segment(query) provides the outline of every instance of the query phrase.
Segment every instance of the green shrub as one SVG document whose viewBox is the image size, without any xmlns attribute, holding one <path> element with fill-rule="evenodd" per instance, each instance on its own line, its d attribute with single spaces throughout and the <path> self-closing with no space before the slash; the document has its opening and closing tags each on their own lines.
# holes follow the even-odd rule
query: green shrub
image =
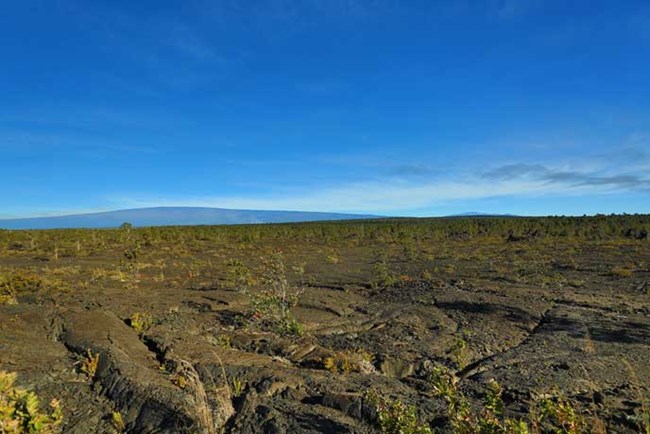
<svg viewBox="0 0 650 434">
<path fill-rule="evenodd" d="M 232 337 L 229 335 L 223 334 L 221 334 L 217 336 L 216 341 L 217 344 L 220 348 L 225 349 L 231 349 L 232 347 Z"/>
<path fill-rule="evenodd" d="M 342 351 L 338 352 L 332 356 L 322 359 L 323 367 L 333 373 L 366 372 L 373 369 L 372 362 L 375 356 L 362 349 L 358 349 L 355 351 Z"/>
<path fill-rule="evenodd" d="M 35 393 L 20 388 L 15 385 L 17 374 L 0 371 L 0 433 L 7 434 L 35 433 L 49 434 L 59 432 L 58 428 L 62 421 L 62 410 L 58 401 L 54 398 L 50 403 L 49 412 L 40 412 L 39 407 L 39 399 Z"/>
<path fill-rule="evenodd" d="M 529 421 L 509 418 L 505 414 L 505 408 L 502 398 L 503 389 L 499 383 L 493 379 L 487 382 L 487 391 L 480 411 L 474 411 L 465 396 L 458 388 L 458 378 L 446 368 L 435 368 L 432 374 L 431 382 L 435 396 L 442 398 L 447 402 L 448 419 L 454 434 L 524 434 L 544 432 L 542 426 L 552 427 L 554 432 L 565 434 L 579 434 L 585 432 L 587 427 L 584 417 L 578 412 L 570 401 L 558 394 L 554 397 L 547 397 L 533 401 L 528 417 Z"/>
<path fill-rule="evenodd" d="M 230 382 L 231 383 L 231 387 L 232 393 L 234 397 L 240 397 L 243 393 L 246 387 L 246 381 L 242 379 L 239 377 L 233 377 Z"/>
<path fill-rule="evenodd" d="M 126 427 L 122 414 L 118 411 L 116 410 L 111 413 L 111 424 L 115 430 L 119 433 L 123 433 L 125 431 Z"/>
<path fill-rule="evenodd" d="M 131 316 L 129 320 L 129 325 L 140 335 L 144 334 L 153 324 L 153 320 L 152 316 L 148 313 L 138 312 L 134 312 Z"/>
<path fill-rule="evenodd" d="M 452 348 L 451 349 L 451 353 L 453 360 L 456 364 L 459 369 L 464 369 L 469 362 L 468 345 L 466 338 L 468 333 L 462 333 L 464 334 L 455 336 Z"/>
<path fill-rule="evenodd" d="M 579 414 L 570 401 L 562 396 L 552 398 L 544 398 L 535 403 L 541 410 L 539 414 L 541 420 L 547 420 L 555 426 L 560 428 L 559 432 L 570 434 L 579 434 L 585 432 L 587 427 L 585 419 L 581 414 Z"/>
<path fill-rule="evenodd" d="M 4 273 L 0 274 L 0 304 L 17 304 L 17 297 L 20 292 L 37 290 L 41 288 L 43 283 L 39 277 L 23 271 L 18 271 L 14 272 Z"/>
<path fill-rule="evenodd" d="M 133 243 L 124 249 L 120 262 L 120 271 L 122 274 L 122 280 L 128 288 L 134 287 L 138 283 L 140 267 L 139 261 L 140 251 L 140 247 L 138 243 Z"/>
<path fill-rule="evenodd" d="M 398 400 L 393 400 L 379 396 L 376 392 L 372 391 L 365 396 L 369 403 L 375 407 L 377 414 L 378 421 L 382 434 L 432 434 L 431 428 L 426 424 L 419 421 L 417 414 L 417 407 L 407 405 Z"/>
<path fill-rule="evenodd" d="M 245 265 L 243 262 L 237 259 L 229 259 L 226 264 L 226 281 L 229 288 L 241 291 L 246 292 L 253 283 L 252 273 Z"/>
<path fill-rule="evenodd" d="M 300 336 L 304 333 L 304 329 L 301 323 L 295 319 L 290 312 L 287 316 L 279 320 L 276 328 L 278 332 L 282 335 L 291 335 Z"/>
<path fill-rule="evenodd" d="M 93 354 L 92 349 L 87 349 L 85 357 L 81 360 L 80 365 L 80 370 L 87 378 L 90 382 L 94 379 L 97 369 L 99 365 L 99 354 Z"/>
<path fill-rule="evenodd" d="M 296 335 L 302 334 L 303 328 L 294 317 L 290 310 L 298 304 L 299 297 L 303 290 L 295 287 L 290 284 L 287 278 L 286 268 L 282 251 L 275 250 L 270 256 L 262 259 L 262 275 L 260 280 L 262 285 L 261 289 L 250 294 L 250 299 L 253 312 L 250 317 L 254 320 L 260 321 L 263 326 L 269 326 L 281 334 Z"/>
<path fill-rule="evenodd" d="M 373 273 L 371 283 L 372 288 L 384 288 L 389 287 L 394 285 L 398 282 L 398 278 L 391 272 L 386 261 L 382 259 L 383 260 L 378 260 L 373 263 Z"/>
</svg>

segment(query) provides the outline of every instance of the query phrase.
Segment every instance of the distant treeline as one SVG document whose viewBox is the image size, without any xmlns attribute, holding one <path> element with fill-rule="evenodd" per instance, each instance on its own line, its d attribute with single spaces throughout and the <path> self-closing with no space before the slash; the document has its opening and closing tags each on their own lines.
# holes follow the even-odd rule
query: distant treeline
<svg viewBox="0 0 650 434">
<path fill-rule="evenodd" d="M 626 239 L 635 240 L 647 240 L 650 229 L 650 215 L 599 215 L 579 217 L 466 217 L 444 218 L 400 218 L 327 222 L 218 226 L 180 226 L 133 228 L 127 222 L 118 229 L 87 229 L 0 231 L 0 250 L 32 250 L 37 245 L 58 245 L 70 247 L 73 243 L 106 247 L 128 241 L 136 241 L 143 245 L 153 245 L 161 243 L 177 243 L 197 241 L 212 242 L 244 242 L 288 240 L 325 243 L 350 241 L 355 243 L 400 242 L 408 240 L 458 240 L 478 238 L 502 239 L 513 242 L 550 238 L 563 238 L 593 240 Z"/>
</svg>

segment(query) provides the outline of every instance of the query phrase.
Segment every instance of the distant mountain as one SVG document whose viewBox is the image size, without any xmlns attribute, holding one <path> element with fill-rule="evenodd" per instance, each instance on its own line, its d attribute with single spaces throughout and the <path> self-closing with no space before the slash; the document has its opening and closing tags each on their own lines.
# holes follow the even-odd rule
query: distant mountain
<svg viewBox="0 0 650 434">
<path fill-rule="evenodd" d="M 0 219 L 0 229 L 44 229 L 67 228 L 104 228 L 117 227 L 123 223 L 127 222 L 135 226 L 196 225 L 276 223 L 301 222 L 332 220 L 342 220 L 375 218 L 379 216 L 333 213 L 289 211 L 238 210 L 230 209 L 195 207 L 157 207 L 153 208 L 132 209 L 95 213 L 48 217 L 5 219 Z"/>
</svg>

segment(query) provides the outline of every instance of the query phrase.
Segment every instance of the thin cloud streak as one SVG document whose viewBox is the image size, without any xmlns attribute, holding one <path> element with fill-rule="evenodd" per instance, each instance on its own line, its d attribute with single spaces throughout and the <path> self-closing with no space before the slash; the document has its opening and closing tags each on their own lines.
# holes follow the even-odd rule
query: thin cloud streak
<svg viewBox="0 0 650 434">
<path fill-rule="evenodd" d="M 288 210 L 400 214 L 470 199 L 481 199 L 508 196 L 514 197 L 519 196 L 562 195 L 598 193 L 605 193 L 612 190 L 598 186 L 582 185 L 569 188 L 560 184 L 555 185 L 538 181 L 501 181 L 487 182 L 483 181 L 468 182 L 444 182 L 420 184 L 396 181 L 387 183 L 376 182 L 355 184 L 316 191 L 293 194 L 277 194 L 254 197 L 213 196 L 188 198 L 150 197 L 131 198 L 123 197 L 112 198 L 114 202 L 125 207 L 182 206 L 198 206 L 243 209 Z"/>
<path fill-rule="evenodd" d="M 497 180 L 504 181 L 522 179 L 532 180 L 548 184 L 566 185 L 567 188 L 576 187 L 601 187 L 627 190 L 650 191 L 650 178 L 631 173 L 611 174 L 600 174 L 586 173 L 578 171 L 550 169 L 543 165 L 539 164 L 513 164 L 500 167 L 484 173 L 483 178 L 490 180 Z"/>
</svg>

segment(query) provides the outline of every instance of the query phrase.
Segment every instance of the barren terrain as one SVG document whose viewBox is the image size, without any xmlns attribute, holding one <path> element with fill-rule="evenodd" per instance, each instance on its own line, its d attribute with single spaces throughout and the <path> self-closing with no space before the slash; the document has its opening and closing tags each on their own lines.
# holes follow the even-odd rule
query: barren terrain
<svg viewBox="0 0 650 434">
<path fill-rule="evenodd" d="M 441 368 L 450 373 L 477 413 L 492 378 L 502 386 L 506 417 L 528 421 L 533 402 L 541 397 L 566 398 L 585 421 L 586 432 L 646 432 L 650 386 L 650 245 L 647 237 L 648 217 L 604 217 L 597 219 L 482 219 L 325 223 L 297 225 L 139 229 L 0 232 L 0 270 L 5 282 L 12 282 L 16 299 L 0 305 L 0 370 L 18 373 L 18 384 L 37 392 L 43 403 L 58 397 L 65 415 L 60 427 L 65 433 L 116 432 L 220 432 L 254 433 L 381 432 L 378 407 L 372 397 L 413 407 L 419 423 L 444 432 L 453 432 L 447 400 L 437 392 L 431 376 Z M 296 296 L 286 323 L 279 319 L 258 295 L 286 277 L 289 293 Z M 81 369 L 89 353 L 99 357 L 94 373 Z M 268 257 L 280 260 L 285 272 L 268 266 Z M 116 426 L 114 413 L 119 413 L 125 426 Z M 550 420 L 540 430 L 554 430 Z"/>
</svg>

